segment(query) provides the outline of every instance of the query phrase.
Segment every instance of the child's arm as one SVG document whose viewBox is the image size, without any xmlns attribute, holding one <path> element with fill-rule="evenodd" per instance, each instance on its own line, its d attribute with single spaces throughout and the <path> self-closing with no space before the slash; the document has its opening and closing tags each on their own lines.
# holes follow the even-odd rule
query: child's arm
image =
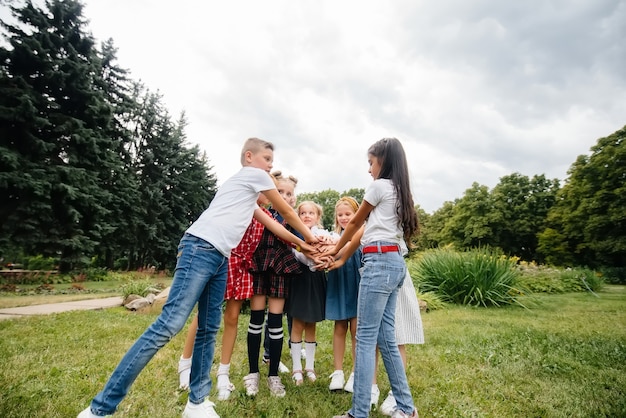
<svg viewBox="0 0 626 418">
<path fill-rule="evenodd" d="M 261 209 L 259 208 L 254 211 L 254 218 L 264 225 L 268 230 L 278 237 L 287 242 L 295 244 L 297 249 L 299 248 L 306 253 L 312 253 L 316 252 L 315 248 L 290 232 L 281 224 L 274 219 Z"/>
<path fill-rule="evenodd" d="M 277 210 L 283 217 L 287 223 L 301 233 L 307 243 L 315 243 L 320 242 L 318 238 L 314 236 L 310 229 L 305 225 L 304 225 L 291 206 L 288 205 L 275 188 L 261 192 L 270 200 L 273 208 Z"/>
<path fill-rule="evenodd" d="M 360 245 L 361 238 L 364 232 L 364 225 L 359 228 L 359 229 L 354 235 L 352 239 L 341 250 L 336 253 L 337 257 L 326 266 L 328 270 L 333 270 L 338 268 L 344 265 L 345 263 L 359 247 Z M 317 267 L 320 268 L 320 266 Z"/>
<path fill-rule="evenodd" d="M 368 202 L 364 200 L 363 201 L 356 213 L 346 227 L 335 247 L 326 254 L 329 255 L 335 255 L 349 242 L 353 243 L 355 246 L 350 255 L 354 252 L 360 243 L 360 237 L 362 236 L 363 232 L 362 228 L 370 212 L 375 208 Z M 359 239 L 354 241 L 353 237 L 360 231 Z"/>
</svg>

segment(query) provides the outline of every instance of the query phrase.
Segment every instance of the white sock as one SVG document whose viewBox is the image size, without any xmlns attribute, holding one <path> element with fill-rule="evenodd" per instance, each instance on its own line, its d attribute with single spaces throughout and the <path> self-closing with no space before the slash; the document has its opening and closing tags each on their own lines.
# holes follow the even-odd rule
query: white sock
<svg viewBox="0 0 626 418">
<path fill-rule="evenodd" d="M 224 386 L 228 385 L 229 382 L 230 384 L 229 375 L 230 363 L 228 364 L 224 364 L 220 363 L 218 367 L 217 376 L 217 386 Z"/>
<path fill-rule="evenodd" d="M 183 389 L 188 387 L 190 382 L 191 362 L 192 361 L 191 357 L 186 359 L 181 356 L 178 367 L 179 379 L 179 388 Z"/>
<path fill-rule="evenodd" d="M 191 357 L 187 358 L 183 358 L 181 355 L 179 362 L 179 370 L 184 367 L 192 365 L 191 364 L 192 359 Z"/>
<path fill-rule="evenodd" d="M 305 369 L 310 370 L 314 370 L 315 357 L 316 347 L 316 342 L 305 342 L 305 346 L 306 358 L 305 363 L 306 365 Z"/>
<path fill-rule="evenodd" d="M 291 345 L 292 368 L 293 372 L 295 372 L 299 370 L 302 371 L 301 356 L 302 342 L 296 343 L 292 342 Z"/>
</svg>

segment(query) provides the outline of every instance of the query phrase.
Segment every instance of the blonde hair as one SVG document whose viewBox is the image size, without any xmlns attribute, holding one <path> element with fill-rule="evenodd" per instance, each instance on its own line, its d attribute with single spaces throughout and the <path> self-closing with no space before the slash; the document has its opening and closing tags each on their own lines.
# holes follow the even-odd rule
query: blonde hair
<svg viewBox="0 0 626 418">
<path fill-rule="evenodd" d="M 275 178 L 277 182 L 292 182 L 294 189 L 297 185 L 298 181 L 298 179 L 291 175 L 287 176 L 283 176 L 282 172 L 278 170 L 275 171 L 271 173 Z"/>
<path fill-rule="evenodd" d="M 352 208 L 354 213 L 358 212 L 359 205 L 357 201 L 352 197 L 348 196 L 344 196 L 337 201 L 335 205 L 335 232 L 339 234 L 343 231 L 337 219 L 336 213 L 337 209 L 340 205 L 345 204 Z"/>
<path fill-rule="evenodd" d="M 306 205 L 310 205 L 314 207 L 318 216 L 318 222 L 317 226 L 322 228 L 322 225 L 323 207 L 315 202 L 310 200 L 306 201 L 304 201 L 300 203 L 297 207 L 297 211 L 298 215 L 300 214 L 300 210 L 302 206 Z"/>
<path fill-rule="evenodd" d="M 274 151 L 274 145 L 270 142 L 254 137 L 253 137 L 246 140 L 242 148 L 241 155 L 241 164 L 244 165 L 245 163 L 245 154 L 249 151 L 254 154 L 264 149 L 268 149 Z"/>
</svg>

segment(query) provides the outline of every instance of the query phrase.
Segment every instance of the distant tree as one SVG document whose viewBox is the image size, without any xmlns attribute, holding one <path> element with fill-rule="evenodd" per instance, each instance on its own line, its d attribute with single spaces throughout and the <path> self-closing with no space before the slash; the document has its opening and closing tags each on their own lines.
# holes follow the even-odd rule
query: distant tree
<svg viewBox="0 0 626 418">
<path fill-rule="evenodd" d="M 435 248 L 448 245 L 453 243 L 452 234 L 448 234 L 444 235 L 445 226 L 447 221 L 452 218 L 457 200 L 453 201 L 448 201 L 444 202 L 441 208 L 437 209 L 432 215 L 428 215 L 424 219 L 420 219 L 420 236 L 418 240 L 418 243 L 421 249 Z"/>
<path fill-rule="evenodd" d="M 554 205 L 559 187 L 558 179 L 550 180 L 546 179 L 544 175 L 535 176 L 531 179 L 517 172 L 507 176 L 503 176 L 491 192 L 493 207 L 490 216 L 493 234 L 493 245 L 502 249 L 506 254 L 518 256 L 527 261 L 536 260 L 537 235 L 544 229 L 548 211 Z"/>
<path fill-rule="evenodd" d="M 471 188 L 466 190 L 463 197 L 455 201 L 454 206 L 449 218 L 445 220 L 441 234 L 441 241 L 444 243 L 452 243 L 458 248 L 473 248 L 483 246 L 494 246 L 494 234 L 491 223 L 490 215 L 493 209 L 493 202 L 487 186 L 480 185 L 474 181 Z"/>
<path fill-rule="evenodd" d="M 549 213 L 547 229 L 540 235 L 540 250 L 546 258 L 553 257 L 555 263 L 564 264 L 573 259 L 576 264 L 592 266 L 626 267 L 626 195 L 626 126 L 607 137 L 599 139 L 591 149 L 591 156 L 580 155 L 568 171 L 568 180 L 558 194 L 557 202 Z M 564 247 L 570 255 L 566 257 Z M 557 238 L 562 238 L 564 242 L 559 242 Z"/>
</svg>

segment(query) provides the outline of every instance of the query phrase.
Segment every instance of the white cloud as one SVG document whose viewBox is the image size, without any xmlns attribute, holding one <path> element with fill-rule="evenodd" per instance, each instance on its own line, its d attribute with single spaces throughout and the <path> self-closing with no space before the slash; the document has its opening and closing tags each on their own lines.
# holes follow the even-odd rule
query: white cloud
<svg viewBox="0 0 626 418">
<path fill-rule="evenodd" d="M 345 190 L 369 185 L 366 156 L 367 146 L 384 136 L 396 136 L 404 143 L 410 163 L 415 199 L 429 213 L 439 208 L 444 201 L 459 198 L 474 181 L 492 188 L 502 176 L 517 172 L 530 176 L 541 174 L 562 179 L 578 155 L 587 153 L 600 137 L 606 136 L 626 125 L 626 24 L 626 0 L 531 0 L 524 2 L 468 1 L 342 1 L 320 0 L 259 2 L 251 1 L 218 2 L 145 0 L 86 0 L 85 14 L 94 35 L 101 41 L 112 37 L 118 50 L 118 65 L 130 69 L 132 78 L 143 81 L 152 91 L 159 90 L 173 116 L 185 109 L 188 119 L 188 140 L 206 150 L 220 182 L 238 170 L 240 146 L 247 137 L 257 136 L 276 143 L 275 167 L 299 178 L 298 191 Z"/>
</svg>

